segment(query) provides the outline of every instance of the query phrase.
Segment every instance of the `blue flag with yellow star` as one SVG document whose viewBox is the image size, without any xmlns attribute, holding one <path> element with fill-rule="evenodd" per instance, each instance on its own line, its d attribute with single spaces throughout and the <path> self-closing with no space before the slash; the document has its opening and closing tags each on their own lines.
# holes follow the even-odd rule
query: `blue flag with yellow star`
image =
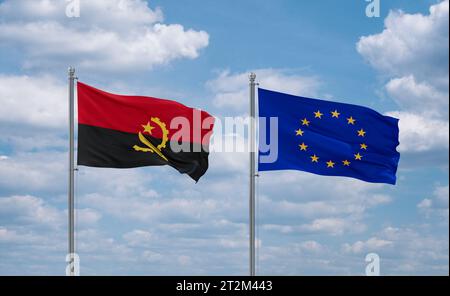
<svg viewBox="0 0 450 296">
<path fill-rule="evenodd" d="M 396 184 L 396 173 L 400 156 L 396 149 L 399 144 L 399 136 L 398 119 L 383 115 L 371 109 L 360 106 L 295 96 L 263 89 L 258 89 L 260 125 L 259 156 L 258 167 L 260 171 L 287 170 L 298 170 L 321 175 L 350 177 L 369 182 Z"/>
</svg>

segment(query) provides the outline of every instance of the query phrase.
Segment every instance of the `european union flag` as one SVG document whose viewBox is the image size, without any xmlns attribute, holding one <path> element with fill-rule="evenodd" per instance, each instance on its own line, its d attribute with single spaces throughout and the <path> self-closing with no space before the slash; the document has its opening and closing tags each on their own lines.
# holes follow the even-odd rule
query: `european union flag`
<svg viewBox="0 0 450 296">
<path fill-rule="evenodd" d="M 399 137 L 398 119 L 386 116 L 366 107 L 294 96 L 267 90 L 259 89 L 259 117 L 264 118 L 278 118 L 278 130 L 271 129 L 269 124 L 260 124 L 259 163 L 259 171 L 286 170 L 290 169 L 304 171 L 321 175 L 336 176 L 345 176 L 355 178 L 369 182 L 395 184 L 397 168 L 400 156 L 396 149 L 399 144 Z M 278 131 L 278 148 L 275 159 L 267 161 L 269 153 L 273 155 L 274 151 L 266 151 L 269 143 L 264 134 L 268 135 Z"/>
</svg>

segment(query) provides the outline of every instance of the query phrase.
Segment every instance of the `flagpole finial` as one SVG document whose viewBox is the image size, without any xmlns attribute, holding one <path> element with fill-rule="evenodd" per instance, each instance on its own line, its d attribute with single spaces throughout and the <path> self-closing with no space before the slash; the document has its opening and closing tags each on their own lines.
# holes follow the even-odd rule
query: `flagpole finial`
<svg viewBox="0 0 450 296">
<path fill-rule="evenodd" d="M 256 74 L 252 72 L 252 73 L 249 74 L 250 83 L 251 82 L 255 82 L 256 78 Z"/>
<path fill-rule="evenodd" d="M 68 72 L 69 76 L 74 76 L 75 74 L 75 68 L 70 66 L 68 69 Z"/>
</svg>

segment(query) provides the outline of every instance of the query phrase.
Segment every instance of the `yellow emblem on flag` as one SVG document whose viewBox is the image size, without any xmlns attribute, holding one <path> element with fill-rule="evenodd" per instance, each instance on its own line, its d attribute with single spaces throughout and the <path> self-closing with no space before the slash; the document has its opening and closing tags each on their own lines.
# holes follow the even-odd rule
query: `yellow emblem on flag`
<svg viewBox="0 0 450 296">
<path fill-rule="evenodd" d="M 306 126 L 304 131 L 300 128 L 295 131 L 297 136 L 303 137 L 309 126 L 310 128 L 311 121 L 305 118 L 299 122 L 301 122 L 302 126 Z M 299 145 L 300 151 L 306 151 L 313 150 L 314 152 L 314 147 L 310 147 L 309 145 L 303 142 Z M 319 159 L 320 159 L 319 155 L 314 154 L 309 157 L 312 163 L 319 165 Z M 340 119 L 341 113 L 337 110 L 328 112 L 331 114 L 331 118 Z M 317 112 L 313 112 L 316 119 L 322 119 L 322 117 L 327 118 L 324 113 L 319 110 Z M 353 116 L 348 117 L 350 118 L 346 118 L 349 126 L 354 126 L 357 121 Z M 332 160 L 330 160 L 324 164 L 326 164 L 326 168 L 334 168 L 338 164 Z M 359 130 L 357 130 L 358 137 L 366 137 L 367 132 L 362 128 Z M 359 152 L 356 154 L 354 154 L 355 160 L 362 161 L 364 156 Z M 368 151 L 368 145 L 364 143 L 360 143 L 360 150 Z M 351 163 L 349 160 L 345 159 L 342 162 L 343 167 L 350 167 Z"/>
<path fill-rule="evenodd" d="M 146 125 L 142 125 L 144 132 L 139 131 L 138 137 L 142 144 L 143 144 L 147 147 L 142 147 L 134 144 L 133 148 L 135 151 L 142 152 L 155 153 L 159 156 L 166 161 L 168 161 L 167 157 L 162 153 L 161 149 L 166 147 L 168 140 L 168 136 L 169 132 L 167 128 L 165 123 L 161 121 L 158 117 L 152 117 L 150 121 L 154 123 L 161 129 L 162 133 L 162 140 L 160 144 L 156 146 L 151 143 L 151 142 L 142 134 L 146 132 L 151 135 L 152 131 L 155 127 L 151 126 L 150 122 Z"/>
</svg>

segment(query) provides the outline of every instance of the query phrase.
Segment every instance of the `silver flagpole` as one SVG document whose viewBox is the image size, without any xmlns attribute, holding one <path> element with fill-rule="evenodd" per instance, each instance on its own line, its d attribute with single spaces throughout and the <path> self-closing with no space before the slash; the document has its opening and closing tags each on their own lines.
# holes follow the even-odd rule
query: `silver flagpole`
<svg viewBox="0 0 450 296">
<path fill-rule="evenodd" d="M 75 68 L 71 67 L 68 69 L 69 81 L 69 177 L 68 204 L 68 240 L 69 244 L 68 247 L 70 262 L 69 261 L 70 271 L 70 276 L 75 276 L 75 264 L 74 260 L 75 248 L 75 228 L 74 189 L 74 123 L 74 104 L 75 78 Z"/>
<path fill-rule="evenodd" d="M 256 121 L 255 115 L 256 111 L 255 94 L 256 82 L 255 84 L 256 74 L 252 72 L 249 76 L 250 84 L 250 136 L 249 134 L 250 142 L 250 186 L 249 207 L 250 221 L 249 221 L 250 257 L 250 276 L 255 276 L 255 242 L 256 244 L 255 237 L 255 179 L 256 175 L 255 160 L 255 144 L 256 140 L 255 119 Z"/>
</svg>

